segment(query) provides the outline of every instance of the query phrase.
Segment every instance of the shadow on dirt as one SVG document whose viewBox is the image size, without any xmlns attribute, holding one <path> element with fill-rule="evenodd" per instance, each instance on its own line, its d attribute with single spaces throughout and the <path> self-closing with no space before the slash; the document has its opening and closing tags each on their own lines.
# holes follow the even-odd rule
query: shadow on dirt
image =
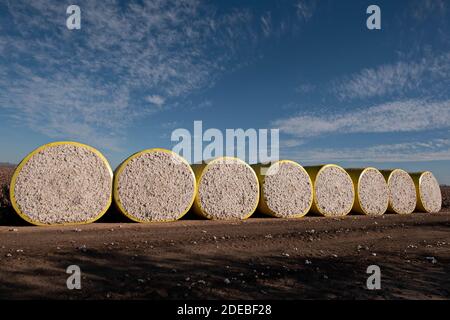
<svg viewBox="0 0 450 320">
<path fill-rule="evenodd" d="M 194 254 L 172 249 L 177 251 L 176 259 L 162 259 L 153 255 L 138 256 L 121 252 L 88 250 L 84 252 L 69 252 L 48 256 L 46 260 L 48 264 L 45 268 L 31 264 L 20 270 L 2 270 L 0 299 L 37 299 L 44 298 L 67 299 L 257 299 L 403 299 L 435 297 L 450 298 L 450 261 L 437 256 L 439 263 L 431 266 L 426 262 L 407 264 L 398 256 L 379 253 L 383 260 L 380 265 L 382 276 L 382 290 L 372 291 L 366 289 L 367 267 L 376 262 L 352 256 L 335 258 L 331 257 L 323 258 L 262 256 L 255 259 L 247 259 L 244 255 L 236 260 L 221 254 L 214 256 L 198 253 Z M 67 290 L 66 283 L 67 275 L 64 270 L 71 264 L 79 265 L 82 271 L 82 290 Z"/>
</svg>

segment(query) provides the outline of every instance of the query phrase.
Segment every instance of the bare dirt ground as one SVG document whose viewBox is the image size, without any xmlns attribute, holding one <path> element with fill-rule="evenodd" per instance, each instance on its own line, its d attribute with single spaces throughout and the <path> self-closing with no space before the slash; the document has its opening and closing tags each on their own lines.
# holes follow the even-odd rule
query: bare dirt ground
<svg viewBox="0 0 450 320">
<path fill-rule="evenodd" d="M 243 222 L 226 222 L 195 220 L 184 220 L 173 223 L 148 225 L 122 222 L 104 222 L 76 227 L 38 227 L 26 226 L 16 219 L 8 207 L 1 209 L 5 218 L 0 227 L 0 299 L 28 299 L 37 298 L 74 299 L 450 299 L 450 208 L 438 214 L 415 213 L 409 216 L 388 215 L 378 218 L 351 216 L 341 219 L 310 217 L 298 220 L 266 218 L 253 218 Z M 79 265 L 82 273 L 82 290 L 67 290 L 65 269 L 70 265 Z M 367 267 L 374 264 L 381 268 L 382 290 L 372 291 L 366 289 Z M 443 188 L 448 204 L 449 189 Z"/>
</svg>

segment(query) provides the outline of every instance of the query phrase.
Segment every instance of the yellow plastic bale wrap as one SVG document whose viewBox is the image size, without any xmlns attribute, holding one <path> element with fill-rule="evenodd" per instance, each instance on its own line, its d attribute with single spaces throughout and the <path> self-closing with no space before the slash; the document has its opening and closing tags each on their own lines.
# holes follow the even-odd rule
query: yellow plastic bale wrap
<svg viewBox="0 0 450 320">
<path fill-rule="evenodd" d="M 139 151 L 126 159 L 116 170 L 114 178 L 113 191 L 115 205 L 123 215 L 136 222 L 142 223 L 157 222 L 170 222 L 182 218 L 192 206 L 196 192 L 196 182 L 194 172 L 186 160 L 177 154 L 169 150 L 158 148 Z"/>
<path fill-rule="evenodd" d="M 259 200 L 259 185 L 257 176 L 253 169 L 246 163 L 238 158 L 228 157 L 219 157 L 205 164 L 196 164 L 192 165 L 197 181 L 197 191 L 193 207 L 194 212 L 198 215 L 205 218 L 213 220 L 243 220 L 249 218 L 257 208 Z"/>
<path fill-rule="evenodd" d="M 430 213 L 435 213 L 440 211 L 442 206 L 442 196 L 439 184 L 434 175 L 429 171 L 424 172 L 412 173 L 411 174 L 416 189 L 416 193 L 417 201 L 416 210 L 418 211 Z"/>
<path fill-rule="evenodd" d="M 371 167 L 366 168 L 354 168 L 346 169 L 353 182 L 355 191 L 355 201 L 352 210 L 357 213 L 374 216 L 382 215 L 387 211 L 389 203 L 389 190 L 385 178 L 378 169 Z"/>
<path fill-rule="evenodd" d="M 410 175 L 405 171 L 401 169 L 395 169 L 393 170 L 382 170 L 380 171 L 386 179 L 388 185 L 389 191 L 389 202 L 388 211 L 399 214 L 409 214 L 413 213 L 417 202 L 416 191 L 414 183 Z"/>
<path fill-rule="evenodd" d="M 350 213 L 354 203 L 355 196 L 355 192 L 352 180 L 348 173 L 340 166 L 332 164 L 318 166 L 304 167 L 310 176 L 313 184 L 313 203 L 311 209 L 313 213 L 327 217 L 340 217 L 345 216 Z"/>
<path fill-rule="evenodd" d="M 113 173 L 107 160 L 99 151 L 88 145 L 69 141 L 61 141 L 43 145 L 29 154 L 20 162 L 13 175 L 10 187 L 10 196 L 12 205 L 18 215 L 26 221 L 35 225 L 70 225 L 85 224 L 93 222 L 100 218 L 108 209 L 112 201 L 112 185 Z"/>
<path fill-rule="evenodd" d="M 313 193 L 312 182 L 306 170 L 299 164 L 293 161 L 287 160 L 281 160 L 268 165 L 252 165 L 258 177 L 260 188 L 260 199 L 258 207 L 259 212 L 271 216 L 279 218 L 300 218 L 307 214 L 311 208 L 313 200 Z"/>
</svg>

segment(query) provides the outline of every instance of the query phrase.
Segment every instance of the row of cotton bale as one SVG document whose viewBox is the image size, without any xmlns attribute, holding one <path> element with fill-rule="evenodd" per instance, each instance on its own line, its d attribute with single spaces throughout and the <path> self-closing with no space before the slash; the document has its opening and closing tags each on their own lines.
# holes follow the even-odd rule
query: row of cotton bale
<svg viewBox="0 0 450 320">
<path fill-rule="evenodd" d="M 408 214 L 414 211 L 440 212 L 442 199 L 439 184 L 431 172 L 409 174 L 401 169 L 382 171 L 372 168 L 346 170 L 333 164 L 311 167 L 303 167 L 298 163 L 287 160 L 278 161 L 269 166 L 256 165 L 252 166 L 238 159 L 225 157 L 216 159 L 205 164 L 189 165 L 187 161 L 171 151 L 163 149 L 144 150 L 129 157 L 113 173 L 105 157 L 97 150 L 89 146 L 74 142 L 55 142 L 43 146 L 30 153 L 18 166 L 12 178 L 10 190 L 11 202 L 16 212 L 25 220 L 36 225 L 57 225 L 90 223 L 100 218 L 108 209 L 113 201 L 121 213 L 136 222 L 165 222 L 178 220 L 191 209 L 201 217 L 218 220 L 241 220 L 250 217 L 257 209 L 264 214 L 281 218 L 299 218 L 310 212 L 327 217 L 341 217 L 353 212 L 374 216 L 381 215 L 388 211 L 400 214 Z"/>
</svg>

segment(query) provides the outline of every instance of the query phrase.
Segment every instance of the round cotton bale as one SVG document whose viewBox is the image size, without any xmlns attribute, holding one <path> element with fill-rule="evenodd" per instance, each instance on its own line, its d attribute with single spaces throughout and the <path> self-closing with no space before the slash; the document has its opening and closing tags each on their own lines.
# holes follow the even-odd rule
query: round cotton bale
<svg viewBox="0 0 450 320">
<path fill-rule="evenodd" d="M 413 213 L 416 206 L 416 191 L 415 186 L 413 180 L 409 174 L 405 171 L 401 169 L 397 169 L 393 170 L 385 170 L 381 171 L 387 181 L 388 186 L 389 190 L 389 202 L 388 211 L 399 214 L 409 214 Z"/>
<path fill-rule="evenodd" d="M 416 189 L 417 203 L 416 210 L 418 211 L 430 213 L 436 213 L 440 211 L 442 206 L 442 197 L 441 190 L 439 184 L 437 180 L 431 172 L 427 171 L 426 172 L 412 173 L 411 176 L 414 182 Z"/>
<path fill-rule="evenodd" d="M 105 157 L 97 150 L 89 146 L 75 142 L 54 142 L 42 146 L 32 152 L 19 164 L 14 173 L 11 181 L 10 194 L 12 205 L 18 215 L 31 224 L 40 225 L 61 225 L 84 224 L 92 222 L 100 218 L 108 209 L 112 200 L 112 181 L 113 175 L 109 164 Z"/>
<path fill-rule="evenodd" d="M 260 165 L 253 166 L 260 182 L 260 200 L 258 209 L 261 213 L 275 217 L 282 218 L 297 218 L 302 217 L 308 213 L 312 205 L 313 199 L 313 192 L 311 179 L 305 169 L 299 164 L 293 161 L 287 160 L 281 160 L 272 164 L 267 168 Z M 266 172 L 261 172 L 262 169 Z"/>
<path fill-rule="evenodd" d="M 339 217 L 346 216 L 351 210 L 354 204 L 355 194 L 353 183 L 351 178 L 345 170 L 339 166 L 332 164 L 309 167 L 304 167 L 310 176 L 313 183 L 314 198 L 313 199 L 312 212 L 327 217 Z"/>
<path fill-rule="evenodd" d="M 207 164 L 192 165 L 196 176 L 198 188 L 193 207 L 195 213 L 205 218 L 215 220 L 241 220 L 246 219 L 252 215 L 256 209 L 259 201 L 259 183 L 255 172 L 250 166 L 240 159 L 229 157 L 221 157 L 211 161 Z"/>
<path fill-rule="evenodd" d="M 365 215 L 376 216 L 382 215 L 387 211 L 389 202 L 389 190 L 385 178 L 377 168 L 369 167 L 370 168 L 358 169 L 347 169 L 347 171 L 352 178 L 356 193 L 355 194 L 355 200 L 352 211 Z"/>
<path fill-rule="evenodd" d="M 196 185 L 195 176 L 190 166 L 186 160 L 172 151 L 163 149 L 149 149 L 137 153 L 128 158 L 117 168 L 114 180 L 114 201 L 119 210 L 127 217 L 136 222 L 144 223 L 149 222 L 168 222 L 177 220 L 184 216 L 192 206 L 196 191 Z"/>
</svg>

